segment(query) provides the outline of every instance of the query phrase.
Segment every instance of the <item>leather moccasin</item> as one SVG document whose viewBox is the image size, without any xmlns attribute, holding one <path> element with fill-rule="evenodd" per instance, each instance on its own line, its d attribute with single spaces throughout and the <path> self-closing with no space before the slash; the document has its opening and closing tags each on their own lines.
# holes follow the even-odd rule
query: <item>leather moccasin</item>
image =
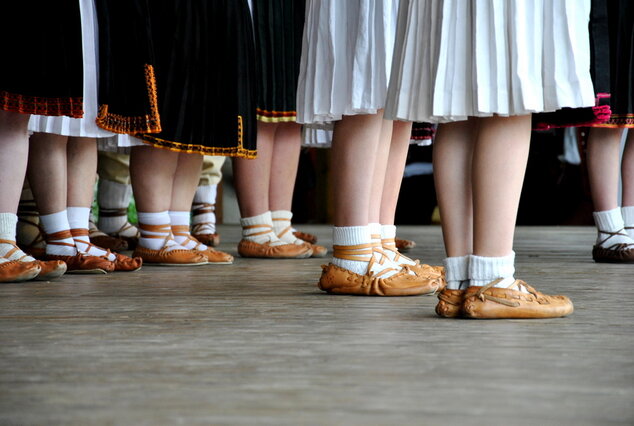
<svg viewBox="0 0 634 426">
<path fill-rule="evenodd" d="M 311 244 L 315 244 L 318 240 L 316 236 L 312 234 L 307 233 L 298 231 L 294 231 L 293 234 L 295 237 L 304 241 Z"/>
<path fill-rule="evenodd" d="M 598 263 L 634 263 L 634 249 L 631 245 L 625 244 L 616 244 L 609 248 L 605 248 L 597 245 L 593 246 L 592 255 L 594 261 Z"/>
<path fill-rule="evenodd" d="M 91 256 L 80 253 L 73 256 L 61 255 L 47 255 L 46 260 L 52 261 L 56 260 L 65 262 L 67 266 L 66 273 L 73 274 L 103 274 L 114 271 L 115 267 L 115 263 L 103 257 L 95 256 Z"/>
<path fill-rule="evenodd" d="M 271 245 L 269 242 L 260 244 L 243 238 L 238 245 L 238 252 L 242 257 L 255 258 L 309 258 L 312 254 L 312 250 L 310 246 L 306 244 L 299 245 L 295 244 Z"/>
<path fill-rule="evenodd" d="M 450 289 L 444 288 L 437 296 L 439 300 L 434 311 L 441 317 L 452 318 L 460 317 L 462 314 L 462 307 L 466 290 L 460 289 Z"/>
<path fill-rule="evenodd" d="M 199 241 L 201 243 L 205 245 L 215 247 L 219 245 L 220 243 L 220 238 L 219 234 L 215 233 L 211 234 L 197 234 L 192 232 L 192 237 Z"/>
<path fill-rule="evenodd" d="M 305 244 L 309 244 L 312 250 L 312 254 L 311 257 L 314 258 L 322 258 L 326 256 L 328 252 L 327 248 L 323 246 L 309 243 Z"/>
<path fill-rule="evenodd" d="M 427 294 L 435 292 L 437 288 L 437 282 L 433 280 L 423 279 L 415 275 L 409 274 L 405 269 L 392 276 L 385 278 L 379 276 L 375 276 L 369 272 L 364 275 L 357 274 L 333 264 L 322 265 L 322 273 L 318 285 L 320 289 L 329 293 L 340 294 L 374 296 L 409 296 Z"/>
<path fill-rule="evenodd" d="M 144 263 L 160 266 L 189 266 L 204 265 L 208 263 L 207 257 L 201 251 L 180 249 L 169 250 L 165 247 L 159 250 L 154 250 L 139 246 L 138 245 L 133 253 L 133 257 L 140 257 Z"/>
<path fill-rule="evenodd" d="M 416 244 L 414 241 L 405 239 L 395 238 L 395 244 L 397 249 L 401 252 L 406 252 L 416 246 Z"/>
<path fill-rule="evenodd" d="M 40 281 L 45 281 L 58 278 L 62 276 L 67 270 L 67 264 L 60 260 L 54 260 L 44 261 L 36 260 L 35 262 L 39 265 L 41 269 L 38 275 L 33 279 Z"/>
<path fill-rule="evenodd" d="M 136 271 L 142 268 L 143 260 L 141 257 L 134 257 L 134 258 L 124 255 L 117 253 L 113 253 L 116 257 L 114 262 L 115 266 L 115 271 L 130 272 Z"/>
<path fill-rule="evenodd" d="M 0 283 L 6 283 L 27 281 L 36 277 L 40 272 L 41 268 L 37 262 L 5 261 L 7 262 L 0 263 Z"/>
<path fill-rule="evenodd" d="M 209 264 L 232 264 L 234 259 L 232 255 L 212 248 L 208 246 L 206 250 L 200 250 L 199 252 L 206 256 Z"/>
<path fill-rule="evenodd" d="M 528 293 L 511 288 L 502 288 L 492 287 L 500 280 L 496 280 L 484 286 L 471 286 L 465 292 L 462 310 L 463 316 L 468 318 L 497 319 L 506 318 L 510 319 L 551 318 L 561 317 L 571 314 L 574 310 L 572 302 L 568 297 L 560 295 L 546 295 L 534 289 L 522 281 L 516 280 L 512 286 L 526 289 Z"/>
<path fill-rule="evenodd" d="M 434 266 L 420 263 L 417 259 L 415 265 L 400 265 L 405 268 L 410 270 L 416 274 L 419 277 L 423 279 L 427 279 L 436 283 L 436 292 L 440 291 L 446 287 L 446 284 L 444 271 L 444 267 L 440 266 Z"/>
</svg>

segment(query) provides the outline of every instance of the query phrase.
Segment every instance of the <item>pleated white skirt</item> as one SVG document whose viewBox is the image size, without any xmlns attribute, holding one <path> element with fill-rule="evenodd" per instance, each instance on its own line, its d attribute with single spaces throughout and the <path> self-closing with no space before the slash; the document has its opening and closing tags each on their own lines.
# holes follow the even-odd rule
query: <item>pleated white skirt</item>
<svg viewBox="0 0 634 426">
<path fill-rule="evenodd" d="M 297 99 L 297 121 L 301 123 L 321 123 L 340 120 L 343 115 L 372 114 L 385 107 L 385 103 L 395 36 L 399 0 L 307 0 L 306 15 Z"/>
<path fill-rule="evenodd" d="M 80 6 L 82 34 L 83 72 L 84 117 L 79 119 L 62 116 L 56 117 L 35 115 L 31 116 L 29 123 L 29 131 L 55 134 L 67 136 L 104 138 L 113 136 L 114 134 L 98 127 L 95 122 L 98 110 L 97 99 L 98 53 L 98 33 L 96 12 L 93 0 L 80 0 Z"/>
<path fill-rule="evenodd" d="M 515 115 L 552 111 L 565 107 L 585 107 L 594 105 L 594 95 L 590 72 L 590 55 L 588 27 L 591 0 L 402 0 L 399 12 L 397 38 L 386 109 L 386 118 L 419 121 L 441 122 L 463 120 L 470 116 Z"/>
</svg>

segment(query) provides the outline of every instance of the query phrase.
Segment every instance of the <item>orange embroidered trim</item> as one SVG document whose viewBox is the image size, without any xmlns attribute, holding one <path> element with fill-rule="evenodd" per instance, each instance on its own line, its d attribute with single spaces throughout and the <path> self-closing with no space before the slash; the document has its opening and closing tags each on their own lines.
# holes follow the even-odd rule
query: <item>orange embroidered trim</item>
<svg viewBox="0 0 634 426">
<path fill-rule="evenodd" d="M 634 128 L 634 114 L 612 114 L 607 122 L 595 125 L 591 127 L 620 128 Z"/>
<path fill-rule="evenodd" d="M 272 111 L 264 110 L 260 108 L 256 108 L 256 116 L 257 120 L 265 122 L 292 122 L 296 121 L 296 111 Z"/>
<path fill-rule="evenodd" d="M 209 147 L 192 144 L 186 144 L 162 139 L 150 134 L 137 134 L 134 136 L 155 147 L 160 148 L 168 149 L 175 152 L 192 153 L 207 155 L 216 155 L 236 157 L 251 159 L 256 158 L 257 150 L 251 150 L 243 148 L 243 120 L 242 116 L 238 116 L 238 147 Z"/>
<path fill-rule="evenodd" d="M 96 121 L 97 125 L 106 130 L 116 133 L 136 134 L 137 133 L 161 133 L 160 115 L 158 109 L 156 80 L 153 65 L 146 64 L 144 67 L 145 71 L 146 86 L 148 93 L 150 108 L 150 115 L 145 115 L 132 117 L 115 114 L 109 112 L 109 106 L 105 104 L 100 105 Z"/>
<path fill-rule="evenodd" d="M 5 91 L 0 91 L 0 109 L 7 111 L 25 114 L 32 114 L 48 116 L 68 116 L 74 118 L 83 118 L 83 97 L 38 97 L 12 93 Z"/>
</svg>

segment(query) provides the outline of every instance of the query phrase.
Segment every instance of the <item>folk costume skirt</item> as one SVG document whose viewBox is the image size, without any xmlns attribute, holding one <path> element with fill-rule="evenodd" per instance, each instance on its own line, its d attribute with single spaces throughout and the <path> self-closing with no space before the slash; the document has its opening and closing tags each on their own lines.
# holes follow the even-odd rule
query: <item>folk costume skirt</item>
<svg viewBox="0 0 634 426">
<path fill-rule="evenodd" d="M 82 117 L 82 63 L 80 13 L 78 0 L 42 1 L 35 2 L 7 1 L 0 2 L 0 15 L 2 19 L 3 36 L 0 40 L 0 51 L 4 62 L 0 68 L 0 109 L 12 112 L 58 116 Z"/>
<path fill-rule="evenodd" d="M 97 86 L 98 50 L 98 28 L 94 0 L 80 0 L 83 64 L 83 102 L 84 114 L 83 118 L 73 118 L 65 116 L 58 116 L 32 115 L 28 127 L 30 132 L 38 132 L 77 137 L 91 137 L 98 138 L 113 137 L 112 133 L 98 127 L 96 123 L 97 111 Z"/>
<path fill-rule="evenodd" d="M 477 0 L 473 1 L 451 0 L 402 0 L 399 13 L 398 32 L 386 111 L 387 118 L 415 121 L 445 122 L 463 120 L 470 116 L 483 117 L 495 115 L 507 116 L 557 110 L 566 107 L 573 108 L 593 106 L 595 100 L 589 70 L 590 64 L 588 26 L 590 7 L 590 0 Z"/>
<path fill-rule="evenodd" d="M 301 54 L 305 9 L 305 0 L 253 0 L 253 16 L 255 37 L 256 69 L 258 82 L 257 87 L 257 119 L 266 122 L 284 122 L 296 120 L 296 107 L 297 87 Z"/>
<path fill-rule="evenodd" d="M 297 99 L 297 121 L 301 123 L 324 123 L 340 120 L 343 115 L 372 114 L 385 107 L 395 37 L 398 0 L 309 0 L 306 5 L 306 15 Z"/>
<path fill-rule="evenodd" d="M 634 3 L 629 0 L 592 0 L 592 13 L 590 29 L 592 44 L 592 75 L 597 95 L 605 97 L 604 101 L 610 105 L 611 115 L 606 123 L 593 125 L 597 127 L 621 127 L 634 128 Z"/>
<path fill-rule="evenodd" d="M 256 155 L 255 76 L 253 34 L 251 17 L 247 0 L 151 0 L 150 5 L 150 14 L 156 64 L 156 78 L 161 131 L 157 133 L 141 133 L 134 136 L 156 147 L 182 152 L 252 158 Z"/>
</svg>

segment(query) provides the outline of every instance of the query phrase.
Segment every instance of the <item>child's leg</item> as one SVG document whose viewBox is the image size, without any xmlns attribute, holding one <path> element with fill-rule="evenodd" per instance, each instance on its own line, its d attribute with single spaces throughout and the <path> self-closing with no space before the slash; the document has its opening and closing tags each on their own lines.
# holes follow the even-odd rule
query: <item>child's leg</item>
<svg viewBox="0 0 634 426">
<path fill-rule="evenodd" d="M 634 128 L 629 128 L 628 132 L 625 149 L 623 153 L 621 165 L 622 193 L 622 215 L 624 219 L 624 224 L 630 237 L 634 239 Z"/>
<path fill-rule="evenodd" d="M 231 263 L 234 258 L 230 255 L 216 250 L 201 243 L 190 235 L 190 210 L 199 179 L 203 160 L 203 155 L 180 153 L 178 156 L 178 161 L 172 189 L 171 203 L 169 212 L 171 228 L 175 241 L 181 246 L 189 250 L 195 250 L 207 257 L 210 263 Z"/>
<path fill-rule="evenodd" d="M 174 241 L 171 235 L 170 219 L 168 211 L 171 207 L 174 183 L 179 162 L 179 153 L 157 148 L 143 146 L 131 148 L 130 170 L 134 194 L 137 207 L 141 237 L 133 256 L 143 257 L 144 262 L 167 265 L 176 265 L 183 264 L 194 265 L 206 263 L 206 257 L 184 248 Z M 188 212 L 191 204 L 191 198 L 189 198 L 189 204 L 186 208 Z"/>
<path fill-rule="evenodd" d="M 634 242 L 626 232 L 621 210 L 618 205 L 618 192 L 620 149 L 620 142 L 623 130 L 622 128 L 594 128 L 590 130 L 587 156 L 589 179 L 591 193 L 595 210 L 593 214 L 598 233 L 596 244 L 593 248 L 593 259 L 598 262 L 608 262 L 634 260 Z M 629 189 L 624 178 L 624 190 Z M 624 162 L 623 169 L 627 174 L 627 167 Z"/>
<path fill-rule="evenodd" d="M 216 230 L 216 218 L 215 211 L 216 207 L 217 189 L 218 185 L 222 178 L 222 167 L 227 157 L 221 156 L 204 156 L 203 161 L 202 170 L 198 186 L 196 189 L 192 206 L 192 227 L 191 231 L 193 236 L 206 245 L 217 246 L 220 242 L 220 237 Z"/>
<path fill-rule="evenodd" d="M 573 311 L 572 303 L 566 296 L 545 296 L 524 283 L 515 280 L 513 241 L 517 213 L 530 144 L 531 116 L 521 116 L 480 118 L 477 140 L 474 147 L 472 170 L 473 178 L 474 255 L 469 260 L 469 272 L 470 286 L 464 295 L 463 314 L 474 318 L 528 318 L 565 316 Z"/>
</svg>

